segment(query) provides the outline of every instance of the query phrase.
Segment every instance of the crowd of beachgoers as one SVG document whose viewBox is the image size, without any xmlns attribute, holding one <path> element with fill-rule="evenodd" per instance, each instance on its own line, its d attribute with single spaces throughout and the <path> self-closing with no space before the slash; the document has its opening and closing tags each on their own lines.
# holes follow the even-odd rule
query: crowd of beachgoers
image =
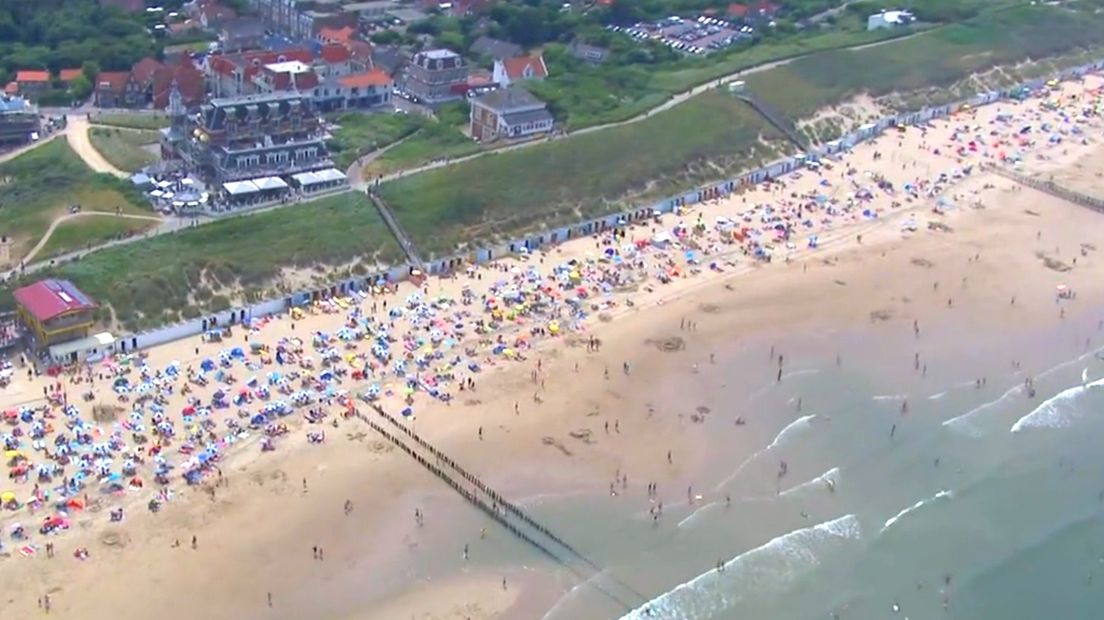
<svg viewBox="0 0 1104 620">
<path fill-rule="evenodd" d="M 15 557 L 53 556 L 78 516 L 125 524 L 128 510 L 167 511 L 185 488 L 218 485 L 222 464 L 234 453 L 278 453 L 289 443 L 323 448 L 333 431 L 370 402 L 410 420 L 424 407 L 447 404 L 478 388 L 482 376 L 496 368 L 533 359 L 542 343 L 570 338 L 601 348 L 596 326 L 636 307 L 658 303 L 687 282 L 809 255 L 826 243 L 862 243 L 863 232 L 891 220 L 903 236 L 939 226 L 956 210 L 974 207 L 974 196 L 959 185 L 986 165 L 1016 166 L 1019 161 L 1041 161 L 1101 134 L 1102 81 L 1093 77 L 1078 82 L 1052 83 L 1020 101 L 1002 101 L 980 109 L 967 109 L 925 125 L 899 128 L 855 149 L 861 156 L 840 154 L 738 193 L 625 226 L 612 227 L 588 238 L 489 264 L 468 266 L 442 278 L 415 277 L 403 283 L 378 282 L 362 291 L 313 302 L 284 314 L 210 330 L 199 338 L 65 368 L 34 369 L 27 359 L 7 360 L 10 384 L 0 390 L 0 441 L 9 475 L 0 487 L 0 552 Z M 86 561 L 94 551 L 75 545 L 63 554 Z"/>
</svg>

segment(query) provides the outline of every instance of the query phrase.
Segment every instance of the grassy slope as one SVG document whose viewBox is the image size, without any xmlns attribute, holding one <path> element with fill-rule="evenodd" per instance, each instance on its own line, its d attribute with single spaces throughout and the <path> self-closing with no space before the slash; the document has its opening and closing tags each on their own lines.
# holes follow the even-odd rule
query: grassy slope
<svg viewBox="0 0 1104 620">
<path fill-rule="evenodd" d="M 434 122 L 387 151 L 365 167 L 366 176 L 385 174 L 426 164 L 437 158 L 457 158 L 478 152 L 484 147 L 459 131 L 455 126 Z"/>
<path fill-rule="evenodd" d="M 141 147 L 157 143 L 159 139 L 159 132 L 152 130 L 138 130 L 102 127 L 91 127 L 89 133 L 90 142 L 110 164 L 121 170 L 128 172 L 135 172 L 159 159 L 156 155 Z"/>
<path fill-rule="evenodd" d="M 532 85 L 534 92 L 549 103 L 561 122 L 570 130 L 627 120 L 661 104 L 672 96 L 709 81 L 769 62 L 819 51 L 864 44 L 907 35 L 909 31 L 880 30 L 871 32 L 851 29 L 812 33 L 776 41 L 769 41 L 704 57 L 689 57 L 677 62 L 652 67 L 647 65 L 594 67 L 556 53 L 549 54 L 551 77 L 543 83 Z"/>
<path fill-rule="evenodd" d="M 411 134 L 421 126 L 422 120 L 415 116 L 391 113 L 361 113 L 352 112 L 339 115 L 332 120 L 339 126 L 329 143 L 329 147 L 338 168 L 344 171 L 360 156 L 375 149 L 381 148 Z"/>
<path fill-rule="evenodd" d="M 71 219 L 59 224 L 34 261 L 83 249 L 110 239 L 128 237 L 135 234 L 139 234 L 152 227 L 156 222 L 126 218 L 118 218 L 112 215 L 90 216 Z"/>
<path fill-rule="evenodd" d="M 748 127 L 763 127 L 759 119 L 743 114 L 729 121 L 732 100 L 719 93 L 708 93 L 646 121 L 517 152 L 498 155 L 384 184 L 384 195 L 417 243 L 433 252 L 446 253 L 458 242 L 517 233 L 624 206 L 625 199 L 664 195 L 750 167 L 757 159 L 747 155 L 759 132 Z M 1025 58 L 1064 53 L 1098 40 L 1098 19 L 1057 9 L 1025 7 L 984 15 L 966 24 L 956 25 L 856 52 L 825 52 L 749 76 L 749 86 L 784 113 L 798 119 L 866 90 L 877 94 L 938 86 L 1001 63 L 1014 63 Z"/>
<path fill-rule="evenodd" d="M 492 155 L 440 170 L 423 173 L 384 185 L 384 196 L 419 247 L 438 253 L 448 253 L 461 241 L 566 222 L 622 208 L 628 199 L 655 197 L 742 169 L 773 154 L 756 143 L 759 136 L 775 133 L 743 103 L 726 94 L 710 93 L 636 124 L 565 139 L 509 153 Z"/>
<path fill-rule="evenodd" d="M 50 275 L 68 278 L 99 301 L 111 305 L 120 321 L 128 328 L 141 329 L 227 306 L 230 300 L 219 295 L 226 289 L 242 292 L 249 299 L 275 294 L 280 273 L 284 267 L 316 268 L 326 280 L 337 276 L 324 268 L 348 264 L 359 257 L 366 263 L 399 261 L 401 255 L 395 242 L 364 195 L 350 192 L 251 216 L 231 218 L 197 228 L 109 248 L 51 270 Z"/>
<path fill-rule="evenodd" d="M 1011 65 L 1027 60 L 1066 54 L 1102 41 L 1100 34 L 1104 17 L 1046 7 L 1024 7 L 984 14 L 968 22 L 949 26 L 903 41 L 857 51 L 834 51 L 803 58 L 782 67 L 748 76 L 748 88 L 792 119 L 809 118 L 818 110 L 862 93 L 877 97 L 891 93 L 944 88 L 927 99 L 930 103 L 949 102 L 964 95 L 945 88 L 973 74 L 1000 65 Z"/>
<path fill-rule="evenodd" d="M 117 206 L 127 213 L 152 214 L 137 195 L 122 182 L 107 176 L 94 174 L 72 150 L 65 140 L 55 140 L 0 165 L 0 178 L 4 183 L 0 191 L 0 232 L 14 239 L 14 257 L 23 256 L 40 239 L 54 219 L 67 213 L 68 205 L 79 204 L 86 211 L 114 212 Z M 73 229 L 67 233 L 69 249 L 105 241 L 114 235 L 91 223 L 95 218 L 83 218 L 66 225 Z M 135 221 L 139 228 L 147 228 L 154 224 Z M 40 254 L 38 258 L 45 258 L 48 254 Z"/>
<path fill-rule="evenodd" d="M 135 129 L 149 129 L 154 130 L 166 127 L 170 124 L 168 117 L 163 114 L 116 112 L 114 113 L 103 113 L 92 116 L 89 120 L 95 124 L 130 128 Z"/>
</svg>

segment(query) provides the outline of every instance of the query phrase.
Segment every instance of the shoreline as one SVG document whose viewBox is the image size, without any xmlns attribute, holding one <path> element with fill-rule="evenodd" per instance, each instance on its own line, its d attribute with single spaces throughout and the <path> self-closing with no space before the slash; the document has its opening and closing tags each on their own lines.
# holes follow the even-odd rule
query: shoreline
<svg viewBox="0 0 1104 620">
<path fill-rule="evenodd" d="M 607 312 L 608 320 L 595 321 L 587 333 L 601 334 L 602 339 L 614 343 L 613 365 L 607 352 L 587 354 L 563 340 L 549 340 L 526 351 L 531 363 L 535 357 L 546 361 L 550 369 L 542 373 L 554 380 L 551 392 L 540 389 L 544 403 L 529 402 L 528 393 L 536 389 L 534 382 L 515 369 L 523 364 L 496 363 L 494 369 L 508 372 L 492 372 L 492 379 L 480 378 L 480 391 L 462 396 L 481 401 L 477 404 L 454 403 L 450 406 L 437 403 L 414 416 L 420 434 L 451 452 L 463 453 L 465 464 L 471 463 L 472 471 L 489 472 L 490 484 L 514 496 L 534 479 L 541 479 L 543 487 L 555 489 L 560 484 L 567 491 L 572 482 L 585 493 L 601 493 L 605 484 L 602 477 L 611 474 L 614 468 L 632 473 L 634 486 L 641 486 L 644 480 L 659 480 L 665 486 L 680 486 L 687 480 L 701 479 L 710 459 L 707 455 L 688 459 L 683 455 L 695 453 L 709 431 L 683 419 L 656 420 L 646 435 L 669 443 L 676 455 L 674 466 L 670 468 L 654 445 L 646 450 L 630 439 L 605 439 L 601 431 L 594 431 L 600 442 L 611 442 L 612 452 L 602 448 L 592 449 L 570 442 L 566 435 L 581 424 L 580 420 L 556 420 L 556 410 L 578 415 L 592 407 L 596 407 L 596 420 L 625 421 L 625 434 L 637 432 L 639 421 L 628 422 L 630 411 L 641 412 L 647 403 L 635 400 L 651 398 L 651 390 L 641 390 L 636 395 L 626 381 L 647 383 L 650 377 L 655 383 L 666 375 L 677 372 L 689 386 L 700 380 L 693 377 L 707 375 L 698 366 L 707 369 L 709 363 L 702 358 L 703 339 L 710 340 L 709 325 L 720 319 L 709 318 L 715 315 L 724 316 L 724 322 L 763 326 L 760 333 L 749 338 L 758 344 L 771 333 L 814 329 L 818 326 L 845 325 L 868 320 L 863 314 L 850 305 L 838 308 L 825 303 L 822 316 L 810 316 L 809 307 L 769 298 L 770 290 L 791 290 L 799 265 L 811 266 L 810 273 L 834 271 L 853 275 L 871 272 L 870 265 L 860 263 L 873 260 L 877 251 L 890 252 L 914 242 L 936 247 L 941 243 L 959 244 L 958 235 L 969 235 L 978 243 L 981 238 L 968 227 L 943 239 L 926 230 L 909 236 L 919 239 L 904 239 L 896 226 L 901 220 L 913 216 L 908 211 L 921 212 L 927 206 L 912 205 L 892 211 L 863 228 L 863 234 L 846 226 L 823 235 L 819 251 L 798 257 L 790 263 L 727 269 L 723 274 L 678 280 L 675 287 L 636 292 L 634 306 L 617 305 Z M 222 466 L 229 471 L 229 488 L 216 487 L 216 494 L 231 497 L 219 501 L 214 494 L 206 507 L 199 496 L 170 503 L 166 508 L 166 514 L 155 518 L 142 514 L 133 517 L 137 530 L 147 532 L 149 539 L 167 542 L 177 532 L 186 531 L 193 519 L 213 523 L 207 528 L 216 532 L 213 544 L 240 548 L 243 543 L 235 539 L 244 533 L 243 527 L 253 527 L 249 535 L 260 540 L 280 540 L 286 532 L 311 531 L 310 521 L 316 517 L 306 507 L 287 510 L 281 506 L 298 494 L 308 505 L 324 505 L 338 511 L 343 496 L 356 480 L 369 480 L 378 485 L 368 500 L 357 499 L 354 515 L 359 519 L 363 511 L 375 514 L 374 524 L 387 519 L 385 514 L 397 514 L 408 492 L 416 504 L 435 483 L 420 470 L 413 468 L 395 451 L 370 447 L 379 440 L 340 441 L 341 436 L 363 432 L 355 424 L 343 423 L 330 442 L 320 449 L 311 448 L 299 437 L 282 445 L 275 459 L 247 453 L 241 445 Z M 534 454 L 531 445 L 521 445 L 519 437 L 538 438 L 542 436 L 554 436 L 573 453 L 574 464 L 560 473 L 548 468 L 549 457 Z M 283 481 L 271 484 L 280 490 L 265 494 L 280 493 L 284 498 L 278 501 L 254 497 L 248 502 L 256 506 L 245 506 L 245 497 L 234 497 L 244 486 L 247 496 L 253 495 L 248 477 L 262 474 L 274 465 L 283 473 Z M 370 542 L 350 544 L 351 558 L 375 558 L 382 564 L 391 564 L 387 559 L 402 553 L 385 545 L 374 553 L 361 555 L 364 546 L 375 547 L 380 540 L 378 535 Z M 437 527 L 438 514 L 449 514 L 468 509 L 446 493 L 430 491 L 430 497 L 441 497 L 442 507 L 429 510 L 429 520 Z M 672 328 L 660 328 L 659 324 L 678 324 L 678 315 L 693 316 L 707 324 L 707 331 L 700 336 L 693 330 L 685 332 Z M 380 534 L 391 540 L 393 548 L 405 537 L 416 538 L 413 534 L 403 532 L 403 523 L 409 528 L 409 515 L 402 517 L 389 517 L 397 521 Z M 674 338 L 685 340 L 685 351 L 697 350 L 691 370 L 687 354 L 682 351 L 656 355 L 655 351 Z M 339 541 L 352 534 L 351 526 L 339 514 L 334 531 L 326 534 L 327 539 Z M 965 192 L 990 180 L 989 175 L 977 174 L 946 193 Z M 568 364 L 576 360 L 585 365 L 576 379 L 570 379 L 573 389 L 556 391 L 555 383 L 573 376 Z M 626 359 L 632 358 L 632 379 L 621 378 L 617 354 L 622 348 Z M 710 303 L 724 309 L 736 295 L 749 306 L 737 310 L 703 310 Z M 189 566 L 180 579 L 185 583 L 196 580 L 194 561 L 177 560 L 179 564 Z M 966 212 L 952 215 L 946 221 L 978 221 L 985 214 Z M 731 200 L 702 207 L 702 211 L 718 211 L 735 206 L 738 196 Z M 269 514 L 274 510 L 284 513 L 272 525 L 256 521 L 256 516 Z M 378 470 L 374 472 L 363 471 L 366 443 Z M 430 288 L 436 288 L 442 293 L 455 287 L 455 281 L 430 281 Z M 827 292 L 844 289 L 840 285 L 828 282 L 816 285 L 815 292 Z M 475 441 L 473 430 L 475 425 L 486 426 L 486 439 Z M 310 478 L 310 491 L 301 493 L 297 490 L 299 477 Z M 158 357 L 171 357 L 191 345 L 154 353 Z M 90 566 L 112 553 L 95 548 Z M 776 188 L 767 192 L 768 200 L 777 200 L 786 193 Z M 58 611 L 63 612 L 70 603 L 64 594 L 59 596 Z M 479 449 L 480 441 L 496 446 L 493 455 Z M 510 401 L 524 404 L 524 413 L 514 414 Z M 303 323 L 321 323 L 326 314 L 305 318 Z M 604 365 L 617 379 L 605 380 L 600 376 Z M 508 472 L 495 464 L 509 459 L 514 464 Z M 254 583 L 254 601 L 263 600 L 264 593 Z M 201 534 L 200 551 L 209 547 L 208 534 Z M 397 411 L 397 399 L 391 399 L 385 406 L 392 411 Z M 857 233 L 865 235 L 862 245 L 850 241 Z M 544 256 L 555 261 L 558 255 L 570 255 L 567 251 L 563 254 L 553 251 Z M 587 482 L 579 484 L 581 472 L 590 472 Z M 573 252 L 580 252 L 588 240 L 580 240 Z M 279 558 L 270 551 L 260 557 L 270 560 Z M 506 617 L 524 617 L 508 615 L 509 604 L 499 612 Z M 487 383 L 491 383 L 492 394 L 485 402 Z M 202 348 L 209 354 L 225 345 Z M 327 554 L 333 554 L 334 544 L 326 542 Z M 505 603 L 492 596 L 496 610 Z M 324 571 L 334 579 L 328 559 Z M 44 583 L 52 580 L 45 572 L 39 572 Z M 636 321 L 620 320 L 629 315 L 640 316 Z M 303 549 L 296 548 L 293 557 L 302 558 Z M 358 561 L 349 559 L 338 562 L 351 562 L 354 572 Z M 114 587 L 105 587 L 102 596 L 108 596 Z M 869 153 L 857 152 L 855 158 L 869 157 Z M 157 521 L 161 524 L 143 527 L 147 521 Z M 58 561 L 73 562 L 64 553 Z M 1007 189 L 977 191 L 1004 193 Z M 300 334 L 310 334 L 310 327 L 304 327 Z M 525 266 L 517 261 L 510 261 L 506 266 L 514 265 Z M 721 261 L 723 254 L 715 254 L 710 257 Z M 231 564 L 242 560 L 225 557 Z M 285 610 L 281 614 L 295 614 L 294 610 Z M 453 414 L 462 408 L 465 416 Z M 222 606 L 223 611 L 230 613 L 232 608 Z M 679 412 L 680 416 L 689 416 L 691 412 Z M 749 437 L 740 442 L 751 444 Z M 13 561 L 3 561 L 5 565 L 13 565 Z M 216 597 L 209 604 L 219 604 Z M 667 398 L 678 400 L 678 394 Z M 215 519 L 229 522 L 221 525 Z M 378 484 L 381 477 L 387 484 Z M 231 596 L 224 601 L 238 600 Z M 310 544 L 299 543 L 306 549 Z M 946 269 L 937 265 L 934 270 Z M 1003 187 L 1011 186 L 995 181 Z M 184 550 L 175 553 L 192 553 Z"/>
</svg>

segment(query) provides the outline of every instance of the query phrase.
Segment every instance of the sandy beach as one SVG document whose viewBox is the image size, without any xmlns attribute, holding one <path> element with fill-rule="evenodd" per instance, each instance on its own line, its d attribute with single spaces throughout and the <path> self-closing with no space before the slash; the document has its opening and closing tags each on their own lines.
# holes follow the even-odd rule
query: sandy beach
<svg viewBox="0 0 1104 620">
<path fill-rule="evenodd" d="M 57 516 L 59 473 L 43 483 L 35 468 L 46 461 L 28 436 L 8 451 L 26 452 L 27 471 L 0 486 L 19 500 L 0 513 L 2 611 L 19 618 L 46 616 L 65 618 L 241 618 L 428 619 L 541 618 L 579 584 L 576 578 L 515 539 L 356 418 L 341 415 L 351 408 L 373 415 L 358 395 L 376 387 L 379 405 L 396 415 L 409 408 L 406 423 L 490 485 L 652 597 L 667 589 L 670 575 L 634 575 L 631 567 L 655 539 L 678 535 L 683 523 L 748 498 L 777 495 L 819 472 L 805 471 L 799 456 L 760 464 L 754 456 L 781 437 L 778 410 L 798 421 L 823 403 L 771 392 L 821 369 L 809 360 L 835 357 L 838 367 L 884 359 L 884 372 L 913 392 L 923 382 L 993 380 L 1015 360 L 1032 376 L 1029 355 L 1013 360 L 974 356 L 1046 328 L 1081 347 L 1104 302 L 1101 214 L 1022 187 L 981 168 L 987 162 L 1040 173 L 1089 194 L 1100 184 L 1100 77 L 1092 76 L 1021 102 L 1003 102 L 861 144 L 843 159 L 647 225 L 566 244 L 551 251 L 380 294 L 257 323 L 220 342 L 182 341 L 149 351 L 143 362 L 92 367 L 93 383 L 15 372 L 14 384 L 0 392 L 0 410 L 40 407 L 44 388 L 59 382 L 64 396 L 26 422 L 18 415 L 4 430 L 48 422 L 62 431 L 66 401 L 89 415 L 95 403 L 120 406 L 117 420 L 88 431 L 91 446 L 119 436 L 110 459 L 87 464 L 109 478 L 131 459 L 136 471 L 113 478 L 121 490 L 105 492 L 94 480 L 70 497 L 81 502 L 64 513 L 65 527 L 44 536 L 42 518 Z M 886 404 L 876 440 L 906 433 L 923 404 L 906 396 Z M 264 406 L 309 390 L 290 415 L 248 423 Z M 770 540 L 765 528 L 748 524 L 730 543 L 743 550 Z M 143 414 L 123 426 L 145 375 L 153 386 Z M 137 426 L 163 423 L 174 433 L 136 442 Z M 565 617 L 620 617 L 610 609 L 582 604 Z M 784 519 L 799 525 L 829 507 L 814 502 Z M 385 360 L 371 351 L 385 330 L 395 352 Z M 165 486 L 153 481 L 159 455 L 172 462 Z M 193 459 L 209 442 L 222 446 L 208 466 Z M 970 360 L 976 375 L 951 377 L 955 359 Z M 589 523 L 567 517 L 570 502 L 586 506 Z M 731 556 L 699 557 L 701 572 Z M 527 309 L 498 302 L 520 291 Z M 226 407 L 212 405 L 218 389 L 230 400 Z M 113 523 L 107 514 L 120 505 L 126 517 Z M 1059 284 L 1077 295 L 1057 300 Z M 24 539 L 11 537 L 15 524 L 25 526 Z"/>
</svg>

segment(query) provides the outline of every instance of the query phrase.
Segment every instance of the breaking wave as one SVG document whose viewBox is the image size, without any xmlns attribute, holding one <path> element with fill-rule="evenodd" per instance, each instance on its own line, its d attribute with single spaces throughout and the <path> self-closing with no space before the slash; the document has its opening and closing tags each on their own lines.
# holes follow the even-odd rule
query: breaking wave
<svg viewBox="0 0 1104 620">
<path fill-rule="evenodd" d="M 725 563 L 723 572 L 715 569 L 706 572 L 655 598 L 622 617 L 622 620 L 698 620 L 710 617 L 739 603 L 747 593 L 779 588 L 820 565 L 823 553 L 849 541 L 861 540 L 862 533 L 856 515 L 847 515 L 836 519 L 791 532 L 775 538 L 761 546 L 741 554 Z"/>
<path fill-rule="evenodd" d="M 1028 414 L 1020 418 L 1011 428 L 1011 433 L 1018 433 L 1025 429 L 1038 428 L 1061 428 L 1068 427 L 1078 415 L 1079 411 L 1075 405 L 1077 398 L 1092 389 L 1104 385 L 1104 378 L 1098 380 L 1069 388 L 1046 400 Z"/>
<path fill-rule="evenodd" d="M 784 427 L 766 447 L 754 453 L 742 462 L 733 473 L 723 480 L 717 487 L 717 490 L 725 486 L 738 476 L 746 466 L 763 454 L 773 449 L 781 446 L 787 441 L 789 436 L 798 431 L 810 428 L 812 420 L 817 417 L 814 413 L 800 417 Z"/>
<path fill-rule="evenodd" d="M 840 470 L 838 467 L 834 467 L 819 476 L 790 488 L 780 493 L 781 496 L 787 496 L 798 493 L 811 488 L 834 489 L 839 482 Z"/>
<path fill-rule="evenodd" d="M 918 501 L 913 505 L 902 510 L 886 521 L 882 529 L 883 532 L 890 528 L 902 518 L 909 514 L 914 512 L 930 504 L 941 500 L 953 498 L 953 492 L 946 490 L 942 490 L 930 498 Z"/>
</svg>

